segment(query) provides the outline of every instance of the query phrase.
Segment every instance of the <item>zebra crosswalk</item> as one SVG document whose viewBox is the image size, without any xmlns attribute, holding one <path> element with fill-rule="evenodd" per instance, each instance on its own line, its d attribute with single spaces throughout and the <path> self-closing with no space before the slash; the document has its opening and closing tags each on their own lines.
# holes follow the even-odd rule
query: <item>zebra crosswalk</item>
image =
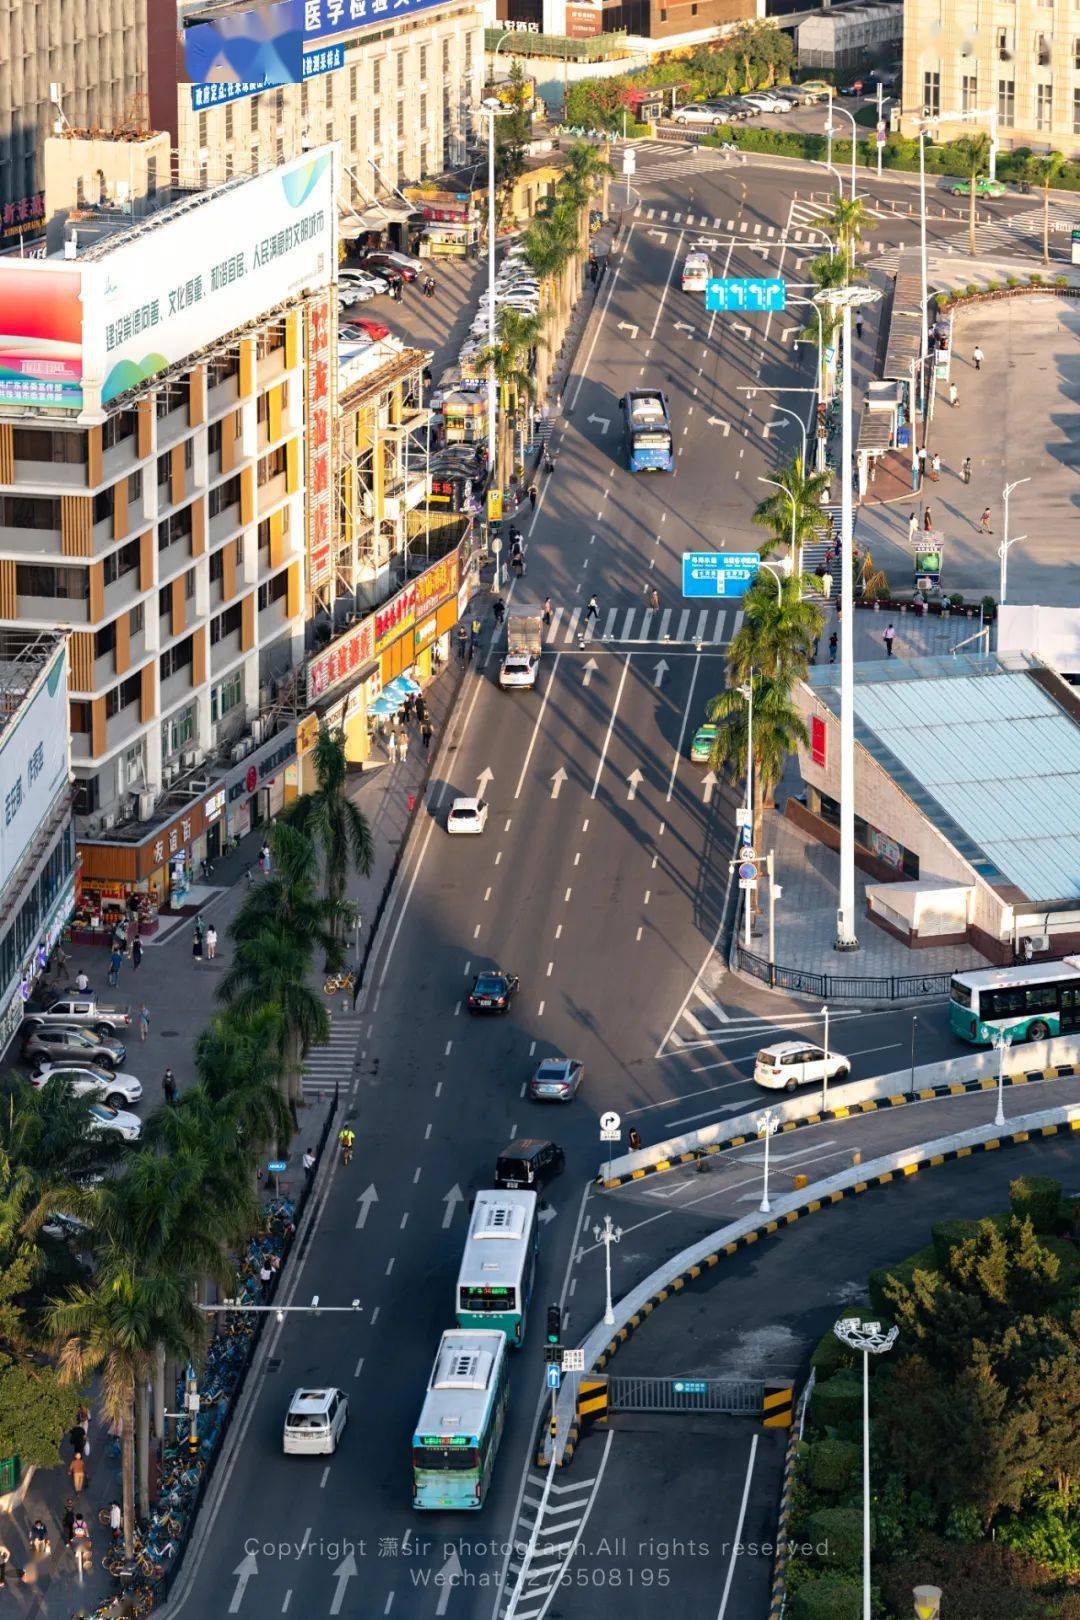
<svg viewBox="0 0 1080 1620">
<path fill-rule="evenodd" d="M 543 637 L 548 646 L 623 644 L 683 645 L 709 647 L 726 646 L 740 627 L 743 617 L 742 610 L 706 608 L 664 608 L 657 610 L 637 606 L 608 608 L 587 619 L 583 607 L 566 608 L 557 607 Z"/>
<path fill-rule="evenodd" d="M 330 1096 L 337 1086 L 344 1090 L 351 1083 L 360 1042 L 363 1019 L 357 1013 L 332 1007 L 330 1032 L 327 1044 L 314 1047 L 309 1051 L 303 1070 L 301 1088 L 303 1095 L 310 1097 Z M 347 1000 L 351 992 L 341 992 Z"/>
</svg>

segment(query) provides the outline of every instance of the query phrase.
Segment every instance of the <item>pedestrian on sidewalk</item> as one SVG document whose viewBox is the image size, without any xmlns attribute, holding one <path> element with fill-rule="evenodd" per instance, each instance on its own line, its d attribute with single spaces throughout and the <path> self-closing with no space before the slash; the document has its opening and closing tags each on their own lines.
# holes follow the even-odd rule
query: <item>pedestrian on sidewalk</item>
<svg viewBox="0 0 1080 1620">
<path fill-rule="evenodd" d="M 931 465 L 931 477 L 934 482 L 939 480 L 941 468 L 941 457 L 939 453 L 935 453 L 932 458 Z"/>
<path fill-rule="evenodd" d="M 834 631 L 830 634 L 829 647 L 830 656 L 829 660 L 830 664 L 835 664 L 837 655 L 838 639 L 838 633 Z"/>
<path fill-rule="evenodd" d="M 47 1527 L 44 1521 L 39 1517 L 31 1524 L 29 1532 L 29 1541 L 33 1557 L 48 1557 L 51 1552 L 51 1547 Z"/>
<path fill-rule="evenodd" d="M 141 963 L 143 951 L 141 940 L 137 935 L 132 943 L 131 952 L 132 965 L 133 971 L 137 971 Z"/>
<path fill-rule="evenodd" d="M 89 981 L 85 971 L 80 969 L 76 977 L 76 989 L 81 994 L 85 994 L 89 989 Z"/>
<path fill-rule="evenodd" d="M 533 482 L 529 484 L 528 492 L 528 496 L 531 508 L 534 512 L 537 505 L 538 493 L 536 484 Z"/>
<path fill-rule="evenodd" d="M 457 628 L 456 637 L 456 644 L 458 657 L 461 664 L 466 662 L 468 646 L 468 631 L 466 626 L 463 621 Z"/>
<path fill-rule="evenodd" d="M 980 532 L 986 534 L 992 534 L 993 532 L 990 526 L 990 520 L 991 514 L 989 506 L 984 508 L 980 518 Z"/>
<path fill-rule="evenodd" d="M 933 527 L 932 520 L 931 509 L 929 505 L 924 508 L 923 523 L 924 532 L 929 533 Z"/>
<path fill-rule="evenodd" d="M 218 935 L 215 927 L 212 923 L 208 928 L 206 934 L 206 940 L 207 956 L 209 960 L 215 959 Z"/>
<path fill-rule="evenodd" d="M 260 865 L 265 876 L 269 876 L 271 872 L 272 860 L 271 851 L 268 843 L 265 838 L 260 850 Z"/>
<path fill-rule="evenodd" d="M 409 733 L 403 729 L 400 734 L 399 743 L 399 753 L 400 759 L 403 764 L 407 762 L 409 745 Z"/>
<path fill-rule="evenodd" d="M 891 658 L 893 655 L 893 646 L 895 635 L 895 630 L 894 625 L 890 622 L 884 631 L 883 638 L 887 657 Z"/>
<path fill-rule="evenodd" d="M 178 1090 L 173 1070 L 167 1066 L 162 1078 L 162 1091 L 166 1106 L 173 1106 L 177 1099 Z"/>
<path fill-rule="evenodd" d="M 398 757 L 398 736 L 395 730 L 391 730 L 388 741 L 388 751 L 390 763 L 397 763 Z"/>
<path fill-rule="evenodd" d="M 61 1521 L 63 1538 L 65 1546 L 70 1546 L 73 1538 L 75 1514 L 74 1503 L 70 1498 L 65 1501 L 65 1510 Z"/>
<path fill-rule="evenodd" d="M 113 988 L 117 985 L 122 962 L 122 954 L 120 950 L 114 947 L 111 954 L 109 971 L 107 977 L 108 984 Z"/>
<path fill-rule="evenodd" d="M 961 473 L 962 479 L 965 484 L 970 484 L 972 473 L 972 458 L 968 456 L 962 461 Z"/>
<path fill-rule="evenodd" d="M 972 352 L 972 358 L 976 372 L 981 371 L 984 354 L 979 344 L 976 344 Z"/>
<path fill-rule="evenodd" d="M 660 595 L 655 585 L 650 591 L 648 597 L 649 607 L 652 612 L 660 611 Z"/>
<path fill-rule="evenodd" d="M 313 1176 L 316 1164 L 316 1156 L 311 1148 L 307 1147 L 304 1151 L 302 1162 L 307 1181 L 310 1181 Z"/>
<path fill-rule="evenodd" d="M 592 620 L 594 627 L 598 616 L 598 602 L 594 593 L 589 600 L 585 612 L 585 623 L 588 624 Z"/>
<path fill-rule="evenodd" d="M 958 388 L 955 382 L 951 382 L 949 386 L 949 402 L 951 407 L 955 408 L 958 404 Z"/>
<path fill-rule="evenodd" d="M 193 932 L 192 947 L 192 952 L 193 960 L 197 966 L 201 964 L 203 957 L 203 939 L 201 931 L 196 927 Z"/>
<path fill-rule="evenodd" d="M 918 520 L 916 512 L 909 513 L 908 524 L 909 544 L 913 545 L 916 539 L 918 530 Z"/>
<path fill-rule="evenodd" d="M 67 1470 L 76 1496 L 80 1495 L 85 1488 L 86 1478 L 85 1463 L 81 1452 L 76 1454 L 70 1459 Z"/>
<path fill-rule="evenodd" d="M 425 717 L 421 726 L 421 734 L 423 745 L 426 752 L 429 749 L 433 735 L 433 727 L 429 718 Z"/>
<path fill-rule="evenodd" d="M 856 337 L 861 340 L 863 333 L 863 318 L 861 310 L 857 310 L 855 318 Z"/>
<path fill-rule="evenodd" d="M 925 446 L 919 446 L 917 453 L 917 460 L 920 479 L 925 479 L 926 473 L 927 452 Z"/>
<path fill-rule="evenodd" d="M 109 1507 L 109 1527 L 112 1540 L 114 1545 L 119 1542 L 122 1532 L 122 1510 L 119 1502 L 113 1500 Z"/>
<path fill-rule="evenodd" d="M 479 618 L 474 616 L 471 621 L 470 630 L 470 651 L 474 652 L 478 650 L 482 625 Z"/>
<path fill-rule="evenodd" d="M 138 1016 L 139 1026 L 140 1041 L 145 1042 L 149 1033 L 150 1027 L 150 1011 L 144 1002 L 140 1007 Z"/>
<path fill-rule="evenodd" d="M 631 1151 L 639 1151 L 642 1145 L 640 1135 L 636 1128 L 631 1128 L 628 1134 L 628 1146 Z"/>
</svg>

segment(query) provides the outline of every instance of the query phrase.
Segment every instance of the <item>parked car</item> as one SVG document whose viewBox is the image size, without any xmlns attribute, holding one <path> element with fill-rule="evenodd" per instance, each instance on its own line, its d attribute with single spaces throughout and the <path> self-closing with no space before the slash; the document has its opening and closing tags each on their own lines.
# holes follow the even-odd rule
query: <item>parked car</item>
<svg viewBox="0 0 1080 1620">
<path fill-rule="evenodd" d="M 117 1135 L 123 1140 L 133 1142 L 140 1138 L 142 1131 L 142 1123 L 135 1114 L 96 1101 L 89 1108 L 89 1129 L 96 1134 Z"/>
<path fill-rule="evenodd" d="M 576 1095 L 585 1076 L 582 1061 L 572 1059 L 551 1057 L 541 1061 L 531 1079 L 528 1094 L 532 1100 L 571 1101 Z"/>
<path fill-rule="evenodd" d="M 371 318 L 359 317 L 350 324 L 366 333 L 374 341 L 380 341 L 390 336 L 390 328 L 383 323 Z"/>
<path fill-rule="evenodd" d="M 89 1028 L 102 1035 L 127 1030 L 133 1023 L 129 1006 L 100 1003 L 90 994 L 82 995 L 77 992 L 64 991 L 49 1000 L 47 1007 L 42 1013 L 28 1013 L 24 1018 L 24 1028 L 34 1022 L 57 1022 Z"/>
<path fill-rule="evenodd" d="M 821 1046 L 801 1039 L 787 1039 L 773 1043 L 758 1053 L 753 1077 L 756 1084 L 766 1089 L 793 1092 L 800 1086 L 813 1084 L 822 1085 L 826 1075 L 825 1052 Z M 829 1050 L 828 1059 L 828 1080 L 844 1081 L 850 1077 L 850 1061 L 843 1054 Z"/>
<path fill-rule="evenodd" d="M 682 126 L 699 125 L 713 126 L 724 122 L 724 118 L 709 106 L 701 104 L 687 104 L 675 108 L 672 117 L 673 122 Z"/>
<path fill-rule="evenodd" d="M 565 1170 L 565 1154 L 563 1149 L 553 1142 L 539 1139 L 521 1138 L 513 1141 L 498 1156 L 493 1180 L 496 1188 L 512 1190 L 521 1189 L 540 1191 L 545 1185 Z"/>
<path fill-rule="evenodd" d="M 30 1077 L 30 1084 L 37 1091 L 50 1084 L 65 1085 L 76 1095 L 94 1095 L 116 1108 L 139 1101 L 143 1094 L 142 1084 L 134 1075 L 114 1072 L 96 1065 L 51 1060 L 38 1065 Z"/>
<path fill-rule="evenodd" d="M 25 1031 L 22 1037 L 22 1056 L 25 1061 L 36 1066 L 44 1061 L 55 1060 L 89 1064 L 119 1070 L 125 1061 L 127 1053 L 124 1044 L 112 1037 L 96 1035 L 73 1026 L 46 1023 L 36 1025 Z"/>
<path fill-rule="evenodd" d="M 833 87 L 824 80 L 806 80 L 792 88 L 807 104 L 828 99 L 833 92 Z"/>
<path fill-rule="evenodd" d="M 396 250 L 386 249 L 367 255 L 369 258 L 383 259 L 392 267 L 398 270 L 412 280 L 424 270 L 423 262 L 416 257 Z"/>
<path fill-rule="evenodd" d="M 489 813 L 489 806 L 483 799 L 472 797 L 461 797 L 454 800 L 449 811 L 447 821 L 447 833 L 455 835 L 469 834 L 478 835 L 484 831 Z"/>
<path fill-rule="evenodd" d="M 300 1388 L 294 1392 L 285 1419 L 283 1434 L 283 1452 L 294 1455 L 315 1454 L 333 1455 L 346 1425 L 348 1416 L 348 1399 L 338 1388 Z"/>
<path fill-rule="evenodd" d="M 399 281 L 414 282 L 419 272 L 418 261 L 407 260 L 404 256 L 381 252 L 375 252 L 364 256 L 361 262 L 361 267 L 374 269 L 392 281 L 396 277 Z"/>
</svg>

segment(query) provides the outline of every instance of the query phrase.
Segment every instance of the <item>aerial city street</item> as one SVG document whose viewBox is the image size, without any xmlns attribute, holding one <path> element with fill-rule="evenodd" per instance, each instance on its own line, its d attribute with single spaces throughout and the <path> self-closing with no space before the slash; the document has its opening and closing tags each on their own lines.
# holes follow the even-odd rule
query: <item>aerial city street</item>
<svg viewBox="0 0 1080 1620">
<path fill-rule="evenodd" d="M 21 0 L 1 19 L 0 470 L 0 1018 L 6 1050 L 0 1114 L 0 1588 L 12 1611 L 49 1620 L 307 1615 L 463 1620 L 780 1620 L 1077 1620 L 1080 1309 L 1080 574 L 1068 535 L 1077 510 L 1080 118 L 1045 68 L 1062 0 L 983 41 L 967 0 L 944 26 L 917 0 L 804 9 L 467 0 L 164 3 L 79 0 L 75 48 L 57 46 L 52 9 Z"/>
</svg>

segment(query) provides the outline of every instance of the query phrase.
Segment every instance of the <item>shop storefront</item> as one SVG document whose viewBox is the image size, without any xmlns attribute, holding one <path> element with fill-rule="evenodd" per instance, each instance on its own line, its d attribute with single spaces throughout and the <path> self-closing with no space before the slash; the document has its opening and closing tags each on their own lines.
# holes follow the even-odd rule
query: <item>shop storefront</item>
<svg viewBox="0 0 1080 1620">
<path fill-rule="evenodd" d="M 299 725 L 298 754 L 301 760 L 300 779 L 301 791 L 308 792 L 314 785 L 314 777 L 304 762 L 314 744 L 320 721 L 343 734 L 347 763 L 362 766 L 369 755 L 368 700 L 377 696 L 379 684 L 375 656 L 375 615 L 369 614 L 309 661 L 308 669 L 308 705 L 318 713 L 306 715 Z"/>
<path fill-rule="evenodd" d="M 464 257 L 476 252 L 479 239 L 479 224 L 472 196 L 469 192 L 454 192 L 419 187 L 407 188 L 404 194 L 413 204 L 424 221 L 419 243 L 419 251 L 422 257 Z"/>
<path fill-rule="evenodd" d="M 214 828 L 224 819 L 226 835 L 231 839 L 239 839 L 255 828 L 266 825 L 278 815 L 286 803 L 286 792 L 291 772 L 293 797 L 297 786 L 297 727 L 292 722 L 261 745 L 230 771 L 211 799 L 215 809 Z M 225 801 L 218 807 L 223 792 Z"/>
<path fill-rule="evenodd" d="M 374 614 L 375 653 L 378 657 L 381 684 L 384 688 L 399 675 L 410 675 L 423 686 L 447 660 L 450 650 L 450 634 L 457 620 L 457 596 L 460 579 L 460 546 L 420 574 Z"/>
<path fill-rule="evenodd" d="M 38 919 L 34 944 L 24 948 L 23 957 L 13 976 L 8 978 L 3 1007 L 0 1013 L 0 1052 L 4 1049 L 21 1023 L 25 1005 L 54 948 L 61 937 L 75 904 L 76 884 L 75 872 L 70 869 L 70 845 L 73 839 L 69 828 L 67 853 L 68 865 L 67 874 L 44 916 Z"/>
<path fill-rule="evenodd" d="M 205 851 L 206 797 L 195 800 L 168 820 L 148 827 L 140 840 L 84 841 L 78 845 L 82 859 L 79 897 L 72 920 L 71 931 L 73 943 L 108 943 L 118 922 L 138 919 L 140 935 L 150 934 L 157 930 L 159 910 L 181 910 L 192 886 L 198 860 Z"/>
</svg>

